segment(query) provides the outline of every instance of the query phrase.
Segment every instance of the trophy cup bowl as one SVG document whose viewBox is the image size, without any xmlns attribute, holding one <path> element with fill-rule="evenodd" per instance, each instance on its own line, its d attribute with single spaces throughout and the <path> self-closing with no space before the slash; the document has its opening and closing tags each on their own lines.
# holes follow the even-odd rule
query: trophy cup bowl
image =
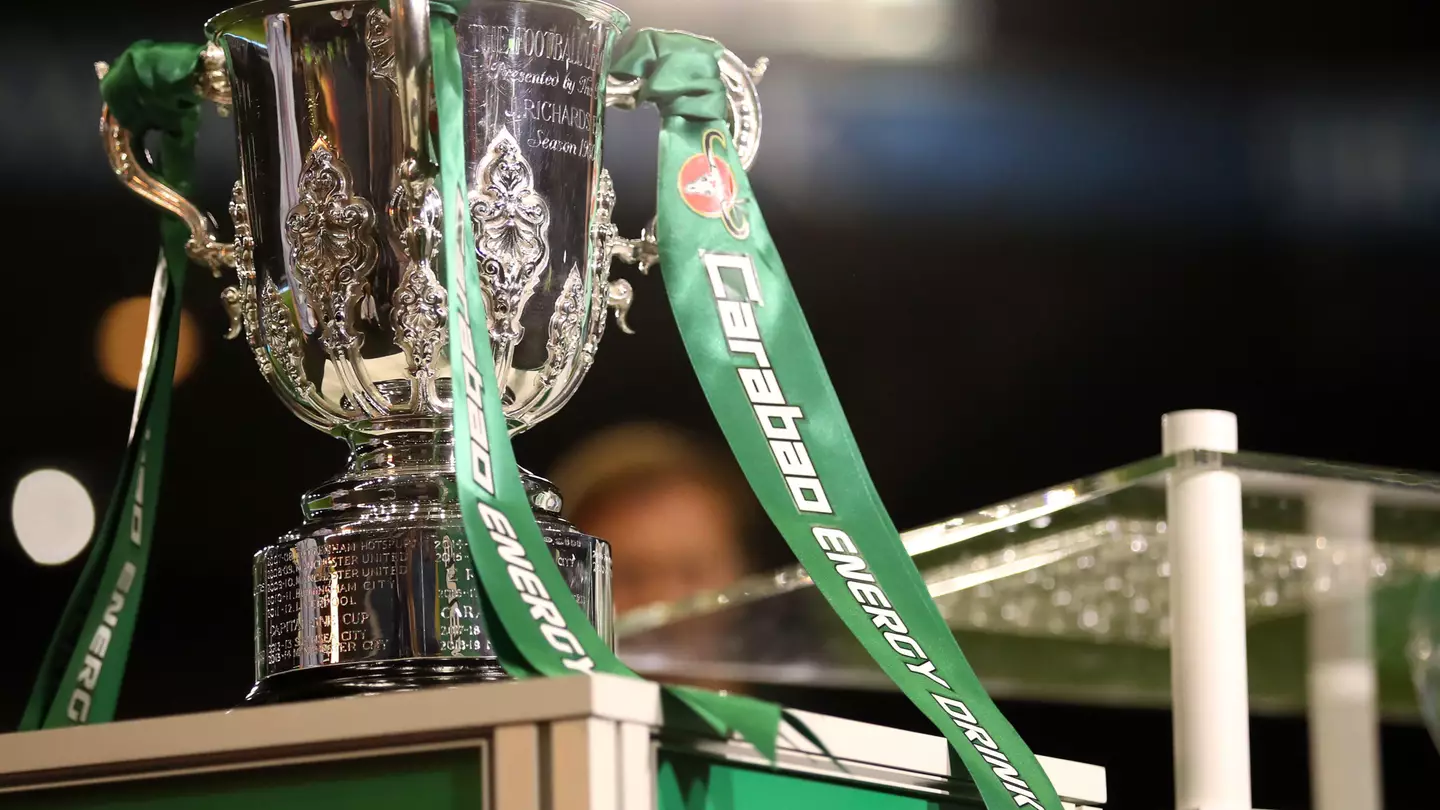
<svg viewBox="0 0 1440 810">
<path fill-rule="evenodd" d="M 304 524 L 254 558 L 255 682 L 250 702 L 302 699 L 506 677 L 484 633 L 475 578 L 456 503 L 444 267 L 438 263 L 440 207 L 429 156 L 435 137 L 426 4 L 421 0 L 378 2 L 259 0 L 212 18 L 196 81 L 200 93 L 234 116 L 241 172 L 232 194 L 233 245 L 217 241 L 209 218 L 147 173 L 129 134 L 105 112 L 101 126 L 113 168 L 133 190 L 191 225 L 190 257 L 216 270 L 233 266 L 238 283 L 222 292 L 234 338 L 243 333 L 265 380 L 296 417 L 348 443 L 349 461 L 342 473 L 303 496 Z M 467 202 L 502 403 L 512 435 L 534 427 L 569 402 L 592 365 L 612 308 L 623 330 L 633 288 L 609 273 L 614 257 L 647 269 L 658 254 L 652 237 L 621 239 L 610 220 L 616 196 L 601 163 L 605 107 L 634 108 L 641 82 L 610 82 L 607 72 L 614 45 L 629 23 L 623 12 L 599 0 L 478 0 L 462 11 L 455 28 L 465 80 L 464 114 Z M 609 547 L 560 519 L 561 495 L 551 483 L 521 470 L 536 519 L 577 601 L 603 637 L 613 645 Z M 761 127 L 755 85 L 761 73 L 727 52 L 721 64 L 741 164 L 752 162 Z"/>
</svg>

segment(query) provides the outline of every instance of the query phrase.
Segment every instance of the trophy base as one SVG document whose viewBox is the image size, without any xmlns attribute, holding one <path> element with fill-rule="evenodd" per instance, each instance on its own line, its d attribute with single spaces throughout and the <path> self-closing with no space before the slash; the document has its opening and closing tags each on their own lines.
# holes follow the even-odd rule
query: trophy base
<svg viewBox="0 0 1440 810">
<path fill-rule="evenodd" d="M 495 659 L 437 658 L 339 664 L 292 671 L 273 675 L 257 683 L 242 702 L 253 706 L 462 685 L 466 684 L 507 680 L 508 676 Z"/>
<path fill-rule="evenodd" d="M 453 472 L 430 469 L 388 469 L 376 477 L 348 474 L 306 495 L 307 524 L 255 555 L 254 576 L 256 683 L 244 703 L 254 705 L 458 685 L 506 679 L 483 624 L 479 584 L 453 496 L 456 489 Z M 608 544 L 559 518 L 560 496 L 551 483 L 525 473 L 525 485 L 541 532 L 571 592 L 602 638 L 612 645 L 611 558 Z"/>
</svg>

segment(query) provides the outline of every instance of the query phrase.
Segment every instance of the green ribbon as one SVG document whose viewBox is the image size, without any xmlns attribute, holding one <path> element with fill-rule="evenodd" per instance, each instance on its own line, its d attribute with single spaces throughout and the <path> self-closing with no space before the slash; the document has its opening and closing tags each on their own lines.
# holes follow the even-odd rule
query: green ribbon
<svg viewBox="0 0 1440 810">
<path fill-rule="evenodd" d="M 613 68 L 616 77 L 645 79 L 640 100 L 656 103 L 661 113 L 657 235 L 665 285 L 687 351 L 720 426 L 758 498 L 825 598 L 880 666 L 949 740 L 977 785 L 988 809 L 1027 807 L 1061 810 L 1058 796 L 1033 754 L 984 691 L 948 629 L 875 490 L 731 141 L 718 63 L 724 49 L 712 41 L 684 34 L 644 31 Z"/>
<path fill-rule="evenodd" d="M 151 298 L 152 319 L 144 350 L 147 363 L 137 393 L 136 416 L 117 483 L 79 579 L 44 658 L 19 728 L 25 730 L 110 721 L 114 716 L 144 584 L 159 493 L 188 258 L 185 248 L 190 232 L 178 218 L 164 214 L 161 223 L 163 251 Z M 138 138 L 157 131 L 161 139 L 160 160 L 154 174 L 181 193 L 188 193 L 194 166 L 194 140 L 199 118 L 199 100 L 193 88 L 193 77 L 201 50 L 199 46 L 142 41 L 130 46 L 101 81 L 101 95 L 118 122 Z"/>
<path fill-rule="evenodd" d="M 596 672 L 638 678 L 596 633 L 565 582 L 536 523 L 516 465 L 494 371 L 486 313 L 484 309 L 468 212 L 464 146 L 463 77 L 451 14 L 436 13 L 431 22 L 432 55 L 439 128 L 440 193 L 443 201 L 442 257 L 446 267 L 450 346 L 454 401 L 455 452 L 459 501 L 467 544 L 481 584 L 481 603 L 488 635 L 506 672 L 514 677 L 557 676 Z M 695 724 L 722 737 L 736 731 L 773 762 L 782 711 L 778 705 L 739 696 L 726 696 L 686 687 L 666 687 L 667 723 Z"/>
</svg>

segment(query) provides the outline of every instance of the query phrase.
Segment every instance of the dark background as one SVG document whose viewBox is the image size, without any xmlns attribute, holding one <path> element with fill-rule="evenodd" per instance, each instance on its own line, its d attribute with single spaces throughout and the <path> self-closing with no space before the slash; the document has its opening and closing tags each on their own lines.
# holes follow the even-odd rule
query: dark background
<svg viewBox="0 0 1440 810">
<path fill-rule="evenodd" d="M 1245 449 L 1419 469 L 1440 469 L 1434 414 L 1440 143 L 1439 51 L 1419 5 L 1005 0 L 966 20 L 983 28 L 983 48 L 920 60 L 862 61 L 778 51 L 765 86 L 767 142 L 752 173 L 760 200 L 875 481 L 899 526 L 914 526 L 1156 453 L 1162 413 L 1197 406 L 1237 412 Z M 110 178 L 94 131 L 99 104 L 91 65 L 142 37 L 194 40 L 217 5 L 173 0 L 138 7 L 28 4 L 9 10 L 0 39 L 0 165 L 5 185 L 0 212 L 9 252 L 10 418 L 0 484 L 49 465 L 79 476 L 104 511 L 128 425 L 132 394 L 105 383 L 94 364 L 95 323 L 117 298 L 147 294 L 157 246 L 154 215 Z M 161 516 L 120 715 L 133 717 L 230 707 L 251 685 L 249 563 L 252 552 L 298 522 L 297 495 L 338 470 L 343 446 L 302 426 L 273 401 L 242 345 L 223 342 L 217 283 L 197 269 L 185 294 L 204 337 L 200 366 L 176 393 Z M 612 332 L 586 385 L 567 409 L 516 445 L 526 465 L 541 471 L 572 443 L 609 422 L 654 418 L 713 433 L 712 421 L 677 339 L 658 279 L 631 275 L 638 291 L 633 338 Z M 1164 712 L 1010 703 L 1003 707 L 1035 751 L 1107 765 L 1114 809 L 1156 807 L 1171 801 L 1170 719 Z M 5 526 L 0 546 L 10 612 L 0 677 L 0 726 L 13 725 L 80 562 L 48 570 L 30 563 Z M 1309 806 L 1304 721 L 1256 718 L 1252 731 L 1256 807 L 1283 810 Z M 618 219 L 630 233 L 649 216 L 652 121 L 632 115 L 607 142 L 622 198 Z M 1430 795 L 1437 754 L 1420 726 L 1387 726 L 1383 735 L 1386 800 L 1393 807 Z M 924 730 L 923 720 L 897 696 L 777 692 L 794 705 Z M 221 212 L 234 174 L 229 124 L 209 116 L 202 138 L 202 201 Z"/>
</svg>

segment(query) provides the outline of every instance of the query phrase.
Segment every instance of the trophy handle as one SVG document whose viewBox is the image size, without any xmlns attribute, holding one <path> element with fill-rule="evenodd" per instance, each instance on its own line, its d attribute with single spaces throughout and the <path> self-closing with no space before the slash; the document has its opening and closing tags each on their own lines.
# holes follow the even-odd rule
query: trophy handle
<svg viewBox="0 0 1440 810">
<path fill-rule="evenodd" d="M 436 166 L 428 153 L 430 114 L 432 57 L 429 36 L 429 0 L 393 0 L 390 4 L 392 14 L 390 26 L 394 57 L 394 76 L 401 115 L 401 145 L 405 160 L 415 160 L 417 170 L 433 178 Z"/>
<path fill-rule="evenodd" d="M 215 219 L 150 173 L 147 168 L 148 158 L 142 148 L 138 148 L 132 133 L 119 124 L 105 105 L 102 109 L 100 129 L 106 153 L 112 170 L 125 186 L 148 202 L 180 218 L 189 228 L 191 235 L 186 245 L 187 255 L 195 262 L 210 268 L 215 277 L 219 277 L 223 268 L 233 268 L 235 264 L 233 245 L 221 242 L 215 237 Z M 230 93 L 225 73 L 225 54 L 218 44 L 211 43 L 203 50 L 196 78 L 196 89 L 201 96 L 216 102 L 223 116 L 229 113 Z M 108 63 L 98 62 L 95 66 L 97 77 L 103 79 L 109 69 Z"/>
<path fill-rule="evenodd" d="M 390 0 L 389 40 L 394 50 L 390 80 L 396 93 L 401 119 L 401 159 L 394 170 L 393 187 L 387 211 L 405 268 L 393 302 L 392 319 L 396 343 L 405 351 L 408 371 L 412 381 L 409 411 L 416 414 L 440 414 L 444 407 L 439 395 L 436 361 L 445 346 L 448 315 L 445 289 L 433 267 L 440 246 L 442 201 L 436 185 L 437 157 L 430 153 L 430 135 L 432 64 L 428 0 Z"/>
<path fill-rule="evenodd" d="M 757 86 L 768 68 L 769 60 L 762 56 L 752 67 L 731 51 L 725 50 L 719 61 L 720 75 L 726 89 L 733 143 L 743 169 L 748 171 L 754 162 L 758 151 L 762 129 L 762 116 Z M 635 265 L 645 275 L 659 260 L 659 250 L 655 235 L 656 221 L 654 217 L 637 239 L 617 238 L 612 248 L 612 255 L 624 263 Z M 643 79 L 623 81 L 611 79 L 606 88 L 606 106 L 621 109 L 636 109 Z"/>
</svg>

